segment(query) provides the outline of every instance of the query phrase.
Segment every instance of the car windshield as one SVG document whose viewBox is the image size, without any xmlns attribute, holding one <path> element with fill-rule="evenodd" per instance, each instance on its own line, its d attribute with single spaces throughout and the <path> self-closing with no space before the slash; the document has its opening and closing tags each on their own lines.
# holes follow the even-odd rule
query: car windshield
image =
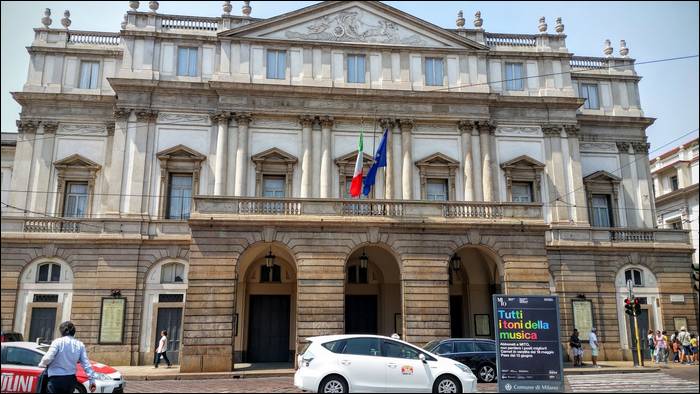
<svg viewBox="0 0 700 394">
<path fill-rule="evenodd" d="M 430 351 L 441 341 L 439 340 L 435 340 L 431 341 L 422 347 L 426 350 L 429 351 Z"/>
<path fill-rule="evenodd" d="M 49 346 L 40 346 L 36 348 L 37 350 L 45 353 L 48 352 L 49 348 Z"/>
</svg>

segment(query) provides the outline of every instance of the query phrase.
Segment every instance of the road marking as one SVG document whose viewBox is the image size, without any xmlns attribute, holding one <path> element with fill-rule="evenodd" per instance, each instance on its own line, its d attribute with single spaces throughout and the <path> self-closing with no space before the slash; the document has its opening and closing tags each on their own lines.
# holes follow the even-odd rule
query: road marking
<svg viewBox="0 0 700 394">
<path fill-rule="evenodd" d="M 573 392 L 638 392 L 642 391 L 649 392 L 692 392 L 697 393 L 699 389 L 698 383 L 664 374 L 665 373 L 639 373 L 617 374 L 579 375 L 566 376 L 567 380 Z"/>
</svg>

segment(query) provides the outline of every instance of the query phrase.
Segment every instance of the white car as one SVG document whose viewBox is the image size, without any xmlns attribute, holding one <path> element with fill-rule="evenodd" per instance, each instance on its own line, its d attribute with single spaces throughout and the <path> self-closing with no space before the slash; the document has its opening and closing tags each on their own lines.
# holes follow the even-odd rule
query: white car
<svg viewBox="0 0 700 394">
<path fill-rule="evenodd" d="M 476 392 L 476 378 L 468 367 L 456 361 L 438 356 L 405 342 L 382 336 L 359 335 L 333 335 L 308 338 L 298 358 L 298 369 L 295 374 L 294 385 L 302 390 L 323 393 L 372 392 L 423 392 L 446 393 Z"/>
</svg>

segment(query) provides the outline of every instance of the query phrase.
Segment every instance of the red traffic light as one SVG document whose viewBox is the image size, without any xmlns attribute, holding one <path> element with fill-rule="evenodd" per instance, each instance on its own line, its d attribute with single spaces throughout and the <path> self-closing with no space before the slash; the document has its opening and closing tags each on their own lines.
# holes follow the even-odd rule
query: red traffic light
<svg viewBox="0 0 700 394">
<path fill-rule="evenodd" d="M 624 301 L 626 305 L 629 305 L 630 303 L 629 297 L 628 299 L 627 297 Z"/>
</svg>

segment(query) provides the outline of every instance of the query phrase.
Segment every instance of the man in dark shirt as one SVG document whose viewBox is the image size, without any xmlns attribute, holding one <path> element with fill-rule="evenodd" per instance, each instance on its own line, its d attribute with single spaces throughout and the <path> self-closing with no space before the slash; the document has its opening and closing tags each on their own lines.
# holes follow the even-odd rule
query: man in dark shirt
<svg viewBox="0 0 700 394">
<path fill-rule="evenodd" d="M 569 345 L 571 347 L 574 358 L 574 366 L 582 366 L 582 359 L 583 353 L 581 345 L 581 342 L 579 338 L 579 334 L 577 329 L 574 329 L 573 333 L 570 338 Z"/>
</svg>

